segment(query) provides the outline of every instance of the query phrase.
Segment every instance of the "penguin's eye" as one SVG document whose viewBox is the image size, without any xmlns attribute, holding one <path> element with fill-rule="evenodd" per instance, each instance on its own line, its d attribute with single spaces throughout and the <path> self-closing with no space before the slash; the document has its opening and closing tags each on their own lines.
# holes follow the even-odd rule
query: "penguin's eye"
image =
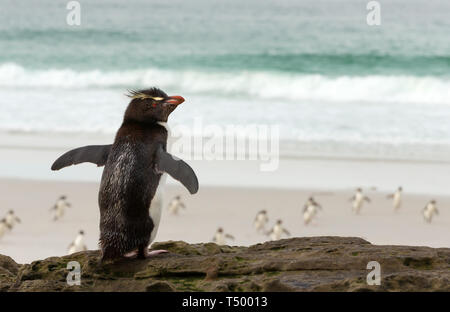
<svg viewBox="0 0 450 312">
<path fill-rule="evenodd" d="M 159 97 L 151 97 L 152 103 L 151 102 L 151 107 L 153 107 L 153 108 L 157 106 L 158 104 L 157 102 L 161 101 L 165 98 Z"/>
</svg>

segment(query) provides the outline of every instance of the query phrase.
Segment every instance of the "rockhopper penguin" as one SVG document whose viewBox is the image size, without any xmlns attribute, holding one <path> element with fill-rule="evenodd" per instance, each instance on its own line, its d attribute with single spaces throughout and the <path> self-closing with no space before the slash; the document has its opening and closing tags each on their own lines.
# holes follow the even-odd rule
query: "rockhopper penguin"
<svg viewBox="0 0 450 312">
<path fill-rule="evenodd" d="M 266 210 L 262 210 L 258 212 L 254 220 L 254 226 L 257 232 L 265 232 L 265 227 L 269 220 Z"/>
<path fill-rule="evenodd" d="M 389 199 L 393 199 L 393 206 L 395 211 L 397 211 L 400 209 L 402 202 L 402 187 L 398 187 L 398 189 L 392 194 L 387 195 L 388 200 Z"/>
<path fill-rule="evenodd" d="M 9 227 L 9 229 L 12 229 L 17 223 L 21 223 L 20 217 L 19 219 L 15 214 L 13 210 L 9 210 L 5 218 L 7 223 Z"/>
<path fill-rule="evenodd" d="M 291 235 L 289 231 L 285 228 L 283 227 L 282 222 L 283 224 L 282 220 L 279 219 L 270 231 L 265 234 L 270 235 L 271 239 L 274 240 L 279 240 L 284 233 L 286 236 L 290 236 Z"/>
<path fill-rule="evenodd" d="M 350 198 L 350 200 L 352 203 L 352 210 L 355 214 L 359 214 L 361 209 L 363 205 L 363 202 L 366 201 L 370 203 L 370 199 L 366 196 L 364 195 L 362 190 L 361 188 L 357 188 L 355 195 Z"/>
<path fill-rule="evenodd" d="M 4 218 L 0 220 L 0 240 L 11 228 L 8 224 L 6 220 L 6 218 Z"/>
<path fill-rule="evenodd" d="M 71 207 L 71 204 L 67 201 L 67 197 L 65 195 L 61 195 L 63 196 L 60 196 L 54 205 L 54 206 L 50 208 L 51 213 L 52 211 L 53 217 L 53 221 L 56 221 L 62 218 L 64 215 L 67 208 Z"/>
<path fill-rule="evenodd" d="M 57 159 L 50 169 L 57 170 L 75 164 L 90 162 L 105 167 L 103 171 L 98 198 L 100 210 L 100 245 L 102 252 L 102 261 L 119 258 L 131 252 L 137 251 L 138 258 L 144 258 L 148 256 L 148 247 L 155 237 L 161 211 L 149 211 L 150 205 L 158 186 L 162 173 L 166 172 L 181 183 L 193 194 L 198 191 L 198 181 L 193 169 L 183 161 L 178 159 L 166 152 L 166 146 L 168 133 L 163 123 L 167 122 L 168 116 L 180 104 L 184 102 L 184 98 L 180 96 L 168 96 L 162 90 L 154 88 L 144 90 L 132 91 L 128 94 L 131 100 L 125 112 L 123 122 L 116 135 L 114 143 L 110 145 L 104 145 L 86 146 L 69 151 Z"/>
<path fill-rule="evenodd" d="M 211 240 L 215 243 L 219 245 L 224 245 L 226 244 L 226 240 L 229 239 L 233 240 L 236 238 L 230 234 L 225 233 L 222 227 L 219 227 L 214 235 L 213 239 Z"/>
<path fill-rule="evenodd" d="M 431 200 L 425 207 L 422 211 L 422 212 L 424 219 L 427 223 L 431 223 L 432 219 L 434 214 L 438 215 L 439 213 L 436 205 L 436 201 L 435 200 Z"/>
<path fill-rule="evenodd" d="M 317 213 L 319 209 L 322 210 L 322 209 L 321 205 L 317 203 L 313 197 L 309 197 L 303 208 L 303 214 L 304 224 L 307 225 L 310 223 Z"/>
<path fill-rule="evenodd" d="M 68 246 L 68 254 L 70 254 L 82 251 L 86 251 L 87 249 L 87 248 L 84 242 L 84 236 L 85 234 L 83 230 L 80 230 L 74 241 Z"/>
<path fill-rule="evenodd" d="M 172 199 L 168 206 L 168 208 L 169 212 L 173 215 L 178 215 L 178 212 L 180 208 L 185 209 L 187 208 L 185 206 L 181 199 L 181 197 L 182 196 L 178 195 L 173 199 Z"/>
</svg>

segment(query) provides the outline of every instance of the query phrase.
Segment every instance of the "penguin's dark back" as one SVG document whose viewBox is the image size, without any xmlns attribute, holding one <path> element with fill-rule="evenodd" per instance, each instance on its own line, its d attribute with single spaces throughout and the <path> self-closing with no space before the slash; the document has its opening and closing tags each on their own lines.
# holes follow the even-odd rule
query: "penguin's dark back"
<svg viewBox="0 0 450 312">
<path fill-rule="evenodd" d="M 118 131 L 103 172 L 102 177 L 99 194 L 99 203 L 101 215 L 105 213 L 115 215 L 119 214 L 124 216 L 128 220 L 135 218 L 148 217 L 148 209 L 158 186 L 161 175 L 154 170 L 155 152 L 160 143 L 166 149 L 167 135 L 167 130 L 162 126 L 156 123 L 147 124 L 141 123 L 125 122 Z"/>
</svg>

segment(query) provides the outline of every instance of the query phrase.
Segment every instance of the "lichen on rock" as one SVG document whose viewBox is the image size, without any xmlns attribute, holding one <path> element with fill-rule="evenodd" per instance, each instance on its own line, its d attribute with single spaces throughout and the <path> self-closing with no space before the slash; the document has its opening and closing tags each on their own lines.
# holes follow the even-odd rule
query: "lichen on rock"
<svg viewBox="0 0 450 312">
<path fill-rule="evenodd" d="M 100 251 L 85 251 L 62 257 L 53 257 L 22 265 L 18 264 L 9 257 L 0 255 L 0 291 L 196 291 L 450 291 L 450 248 L 413 247 L 405 246 L 376 246 L 360 238 L 344 237 L 306 237 L 267 242 L 248 247 L 226 246 L 219 246 L 213 243 L 197 244 L 190 244 L 180 241 L 161 242 L 153 244 L 152 249 L 167 249 L 169 253 L 161 254 L 146 260 L 124 259 L 111 263 L 103 264 L 99 262 Z M 367 264 L 371 261 L 378 261 L 381 267 L 381 285 L 368 285 L 366 279 L 368 273 Z M 66 264 L 71 261 L 77 261 L 80 265 L 82 284 L 71 286 L 67 282 L 68 269 Z"/>
</svg>

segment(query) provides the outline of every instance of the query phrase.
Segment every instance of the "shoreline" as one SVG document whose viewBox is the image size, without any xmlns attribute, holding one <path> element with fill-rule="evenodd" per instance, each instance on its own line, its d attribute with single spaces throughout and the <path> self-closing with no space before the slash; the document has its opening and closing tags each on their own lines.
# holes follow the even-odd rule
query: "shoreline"
<svg viewBox="0 0 450 312">
<path fill-rule="evenodd" d="M 280 158 L 291 160 L 320 160 L 343 161 L 408 163 L 450 164 L 450 160 L 446 157 L 442 158 L 424 157 L 399 155 L 395 155 L 386 156 L 391 149 L 397 150 L 415 145 L 425 147 L 433 146 L 445 149 L 441 154 L 448 150 L 450 153 L 450 145 L 446 145 L 438 142 L 424 144 L 419 142 L 411 143 L 404 142 L 397 145 L 393 143 L 383 142 L 372 142 L 366 143 L 362 142 L 332 141 L 310 141 L 286 139 L 281 139 L 280 142 L 279 154 Z M 62 132 L 40 131 L 8 131 L 0 130 L 0 150 L 27 150 L 50 151 L 63 151 L 78 146 L 98 144 L 109 144 L 114 140 L 115 132 Z M 191 160 L 201 157 L 203 152 L 193 151 L 189 149 L 181 155 Z M 363 149 L 383 149 L 386 153 L 381 155 L 374 152 L 374 150 L 368 152 Z M 194 135 L 193 140 L 208 140 L 204 136 L 203 138 Z M 332 144 L 336 150 L 325 149 L 325 146 Z M 249 158 L 248 150 L 245 150 L 245 159 Z M 169 137 L 169 143 L 175 140 L 173 137 Z M 357 145 L 362 147 L 352 151 Z M 69 136 L 71 140 L 66 140 Z"/>
<path fill-rule="evenodd" d="M 342 190 L 353 189 L 357 187 L 370 188 L 376 187 L 380 191 L 394 191 L 399 185 L 412 194 L 450 195 L 450 190 L 447 186 L 450 175 L 450 162 L 419 160 L 396 160 L 356 157 L 343 158 L 338 155 L 334 157 L 308 156 L 285 156 L 282 151 L 277 159 L 278 165 L 276 171 L 262 172 L 261 167 L 269 162 L 265 160 L 191 160 L 189 153 L 172 153 L 189 163 L 198 176 L 201 186 L 240 187 L 249 187 L 275 189 L 299 189 Z M 70 149 L 80 146 L 102 144 L 110 144 L 114 138 L 113 134 L 90 135 L 86 134 L 69 135 L 63 134 L 54 135 L 18 134 L 6 134 L 0 131 L 0 178 L 29 180 L 95 182 L 100 181 L 102 170 L 93 164 L 83 164 L 55 172 L 49 169 L 55 159 Z M 169 177 L 168 184 L 177 183 Z"/>
</svg>

